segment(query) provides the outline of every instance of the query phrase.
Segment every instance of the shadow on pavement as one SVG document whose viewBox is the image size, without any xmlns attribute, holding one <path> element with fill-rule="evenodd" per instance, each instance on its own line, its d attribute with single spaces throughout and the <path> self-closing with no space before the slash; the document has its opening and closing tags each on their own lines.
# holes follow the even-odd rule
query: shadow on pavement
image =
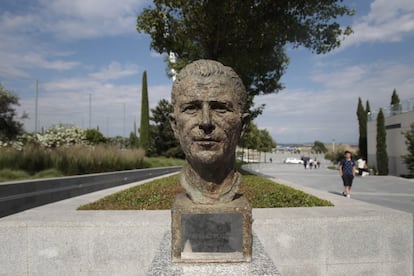
<svg viewBox="0 0 414 276">
<path fill-rule="evenodd" d="M 343 196 L 342 192 L 332 191 L 328 191 L 329 193 L 341 196 L 342 198 Z"/>
</svg>

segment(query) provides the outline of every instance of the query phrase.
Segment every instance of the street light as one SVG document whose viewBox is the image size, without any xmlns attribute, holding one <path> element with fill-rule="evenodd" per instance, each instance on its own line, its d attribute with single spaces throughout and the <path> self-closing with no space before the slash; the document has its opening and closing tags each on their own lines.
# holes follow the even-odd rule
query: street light
<svg viewBox="0 0 414 276">
<path fill-rule="evenodd" d="M 93 128 L 91 127 L 92 113 L 92 96 L 90 92 L 89 95 L 89 129 Z"/>
<path fill-rule="evenodd" d="M 37 79 L 36 82 L 36 86 L 35 103 L 35 133 L 39 132 L 38 131 L 38 83 L 39 83 Z"/>
</svg>

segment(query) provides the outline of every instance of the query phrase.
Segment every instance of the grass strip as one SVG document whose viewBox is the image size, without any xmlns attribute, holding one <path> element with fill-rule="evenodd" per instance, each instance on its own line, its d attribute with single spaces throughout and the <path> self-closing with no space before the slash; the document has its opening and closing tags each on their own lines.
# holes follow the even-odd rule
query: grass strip
<svg viewBox="0 0 414 276">
<path fill-rule="evenodd" d="M 179 182 L 178 175 L 171 176 L 151 181 L 147 183 L 130 188 L 105 197 L 97 201 L 79 207 L 78 210 L 154 210 L 171 209 L 176 194 L 184 191 Z M 241 187 L 240 193 L 246 196 L 254 208 L 302 207 L 327 206 L 334 206 L 331 202 L 319 198 L 259 176 L 244 173 L 243 178 L 243 183 Z"/>
</svg>

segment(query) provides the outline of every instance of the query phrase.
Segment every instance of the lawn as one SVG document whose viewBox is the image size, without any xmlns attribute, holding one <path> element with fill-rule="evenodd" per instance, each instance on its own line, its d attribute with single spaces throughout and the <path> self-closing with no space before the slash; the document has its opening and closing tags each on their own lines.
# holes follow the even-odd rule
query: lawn
<svg viewBox="0 0 414 276">
<path fill-rule="evenodd" d="M 95 202 L 79 207 L 78 210 L 148 210 L 171 209 L 176 194 L 184 191 L 179 182 L 178 175 L 173 175 L 130 188 L 103 198 Z M 323 200 L 295 189 L 274 182 L 265 178 L 243 172 L 243 182 L 240 192 L 248 198 L 254 208 L 302 207 L 327 206 L 334 206 L 329 201 Z"/>
</svg>

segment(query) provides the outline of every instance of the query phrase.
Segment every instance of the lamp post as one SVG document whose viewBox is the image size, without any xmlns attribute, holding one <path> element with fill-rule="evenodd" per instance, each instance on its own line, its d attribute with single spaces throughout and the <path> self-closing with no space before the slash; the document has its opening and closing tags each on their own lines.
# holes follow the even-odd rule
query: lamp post
<svg viewBox="0 0 414 276">
<path fill-rule="evenodd" d="M 126 105 L 127 104 L 123 103 L 123 137 L 127 137 L 125 135 L 125 131 L 126 115 Z"/>
<path fill-rule="evenodd" d="M 89 129 L 91 129 L 92 115 L 92 96 L 90 92 L 89 94 Z"/>
<path fill-rule="evenodd" d="M 39 132 L 38 131 L 38 83 L 39 83 L 37 79 L 36 82 L 36 86 L 35 103 L 35 133 Z"/>
</svg>

